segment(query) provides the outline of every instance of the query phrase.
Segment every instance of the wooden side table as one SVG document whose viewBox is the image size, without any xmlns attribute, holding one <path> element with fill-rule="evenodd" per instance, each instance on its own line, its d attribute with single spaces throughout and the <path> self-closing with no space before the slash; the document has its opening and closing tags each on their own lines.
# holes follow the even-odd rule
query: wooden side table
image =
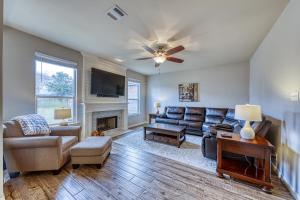
<svg viewBox="0 0 300 200">
<path fill-rule="evenodd" d="M 151 124 L 152 120 L 153 118 L 154 120 L 157 116 L 157 114 L 155 113 L 150 113 L 149 116 L 149 124 Z"/>
<path fill-rule="evenodd" d="M 222 178 L 224 173 L 234 178 L 246 181 L 250 183 L 262 186 L 262 190 L 270 194 L 273 187 L 271 183 L 271 155 L 274 147 L 269 141 L 264 138 L 257 136 L 252 140 L 248 140 L 241 138 L 239 134 L 231 134 L 233 138 L 223 137 L 221 135 L 225 131 L 218 131 L 217 136 L 217 175 Z M 247 156 L 255 158 L 255 164 L 253 165 L 249 162 L 243 162 L 243 161 L 226 158 L 223 158 L 223 153 L 224 151 L 237 154 L 244 155 L 247 161 Z M 229 134 L 228 132 L 225 133 Z"/>
</svg>

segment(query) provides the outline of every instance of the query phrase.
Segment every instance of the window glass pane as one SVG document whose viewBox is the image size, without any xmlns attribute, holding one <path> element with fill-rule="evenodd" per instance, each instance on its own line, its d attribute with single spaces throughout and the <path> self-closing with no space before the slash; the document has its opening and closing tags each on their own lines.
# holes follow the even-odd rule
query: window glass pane
<svg viewBox="0 0 300 200">
<path fill-rule="evenodd" d="M 70 123 L 72 120 L 74 115 L 73 104 L 74 99 L 70 98 L 39 98 L 38 96 L 37 101 L 37 114 L 39 114 L 46 118 L 47 122 L 50 124 L 55 124 L 61 122 L 61 120 L 55 120 L 54 117 L 54 110 L 57 108 L 63 108 L 61 107 L 67 108 L 71 108 L 72 110 L 72 118 L 69 119 Z"/>
<path fill-rule="evenodd" d="M 128 100 L 128 113 L 131 114 L 137 114 L 139 111 L 139 104 L 138 106 L 139 101 L 137 100 Z"/>
<path fill-rule="evenodd" d="M 138 99 L 139 97 L 139 83 L 128 82 L 128 99 Z"/>
<path fill-rule="evenodd" d="M 75 95 L 75 71 L 76 69 L 68 67 L 61 66 L 61 65 L 44 62 L 39 61 L 41 60 L 36 60 L 36 95 L 55 96 L 65 96 L 74 97 Z"/>
</svg>

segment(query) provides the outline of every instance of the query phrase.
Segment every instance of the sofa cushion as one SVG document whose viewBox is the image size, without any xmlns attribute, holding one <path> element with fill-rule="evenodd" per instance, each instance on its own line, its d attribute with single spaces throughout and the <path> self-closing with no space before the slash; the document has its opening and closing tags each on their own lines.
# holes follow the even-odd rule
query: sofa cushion
<svg viewBox="0 0 300 200">
<path fill-rule="evenodd" d="M 112 143 L 112 138 L 109 136 L 96 136 L 94 137 L 89 137 L 85 140 L 77 144 L 71 148 L 71 155 L 74 156 L 101 156 L 107 149 L 111 147 Z"/>
<path fill-rule="evenodd" d="M 213 116 L 207 115 L 205 119 L 205 122 L 208 123 L 212 123 L 217 124 L 222 123 L 222 122 L 224 118 L 217 116 Z"/>
<path fill-rule="evenodd" d="M 237 120 L 232 119 L 228 118 L 225 118 L 222 123 L 222 124 L 227 125 L 233 126 L 239 123 L 239 121 Z"/>
<path fill-rule="evenodd" d="M 163 118 L 157 117 L 155 121 L 157 123 L 161 123 L 172 124 L 177 125 L 179 121 L 180 120 L 173 119 Z"/>
<path fill-rule="evenodd" d="M 217 124 L 222 123 L 223 119 L 224 119 L 228 109 L 220 108 L 206 108 L 206 112 L 205 121 L 207 123 L 212 123 Z"/>
<path fill-rule="evenodd" d="M 78 138 L 75 136 L 62 136 L 62 151 L 65 151 L 69 149 L 78 142 Z"/>
<path fill-rule="evenodd" d="M 172 119 L 176 119 L 178 120 L 183 119 L 185 109 L 183 108 L 185 107 L 167 107 L 166 112 L 166 114 L 167 118 Z"/>
<path fill-rule="evenodd" d="M 226 114 L 225 118 L 229 119 L 233 119 L 234 121 L 235 117 L 235 109 L 228 109 Z"/>
<path fill-rule="evenodd" d="M 201 129 L 202 126 L 202 122 L 198 121 L 193 121 L 179 120 L 179 125 L 185 126 L 189 128 L 194 128 Z"/>
<path fill-rule="evenodd" d="M 228 109 L 220 108 L 206 108 L 206 116 L 210 115 L 219 117 L 224 118 L 225 118 L 225 116 L 227 112 Z"/>
<path fill-rule="evenodd" d="M 184 116 L 184 120 L 191 121 L 201 121 L 203 122 L 205 117 L 204 114 L 205 110 L 204 108 L 196 107 L 186 107 Z"/>
</svg>

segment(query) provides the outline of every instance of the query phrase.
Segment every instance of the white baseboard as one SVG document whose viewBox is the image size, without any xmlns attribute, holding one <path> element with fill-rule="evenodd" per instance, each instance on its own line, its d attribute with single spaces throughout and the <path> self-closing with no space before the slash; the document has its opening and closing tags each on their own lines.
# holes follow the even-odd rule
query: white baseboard
<svg viewBox="0 0 300 200">
<path fill-rule="evenodd" d="M 279 171 L 277 167 L 272 163 L 272 167 L 274 171 L 279 178 L 291 194 L 292 195 L 294 199 L 299 200 L 300 200 L 300 194 L 297 194 L 286 181 L 282 175 Z"/>
<path fill-rule="evenodd" d="M 128 126 L 128 128 L 130 128 L 142 125 L 148 122 L 146 121 L 139 123 Z"/>
</svg>

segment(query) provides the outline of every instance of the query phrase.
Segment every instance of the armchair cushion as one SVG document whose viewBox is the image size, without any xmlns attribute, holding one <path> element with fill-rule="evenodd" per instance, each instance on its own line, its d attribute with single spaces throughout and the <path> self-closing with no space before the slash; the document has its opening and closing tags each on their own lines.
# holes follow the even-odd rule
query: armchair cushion
<svg viewBox="0 0 300 200">
<path fill-rule="evenodd" d="M 65 151 L 69 149 L 78 142 L 78 138 L 75 136 L 65 136 L 61 137 L 62 139 L 62 151 Z M 56 137 L 55 135 L 54 137 Z"/>
<path fill-rule="evenodd" d="M 62 142 L 62 138 L 58 136 L 36 136 L 34 137 L 20 137 L 4 138 L 4 149 L 15 149 L 38 148 L 53 147 L 57 146 L 57 147 L 61 146 Z"/>
</svg>

